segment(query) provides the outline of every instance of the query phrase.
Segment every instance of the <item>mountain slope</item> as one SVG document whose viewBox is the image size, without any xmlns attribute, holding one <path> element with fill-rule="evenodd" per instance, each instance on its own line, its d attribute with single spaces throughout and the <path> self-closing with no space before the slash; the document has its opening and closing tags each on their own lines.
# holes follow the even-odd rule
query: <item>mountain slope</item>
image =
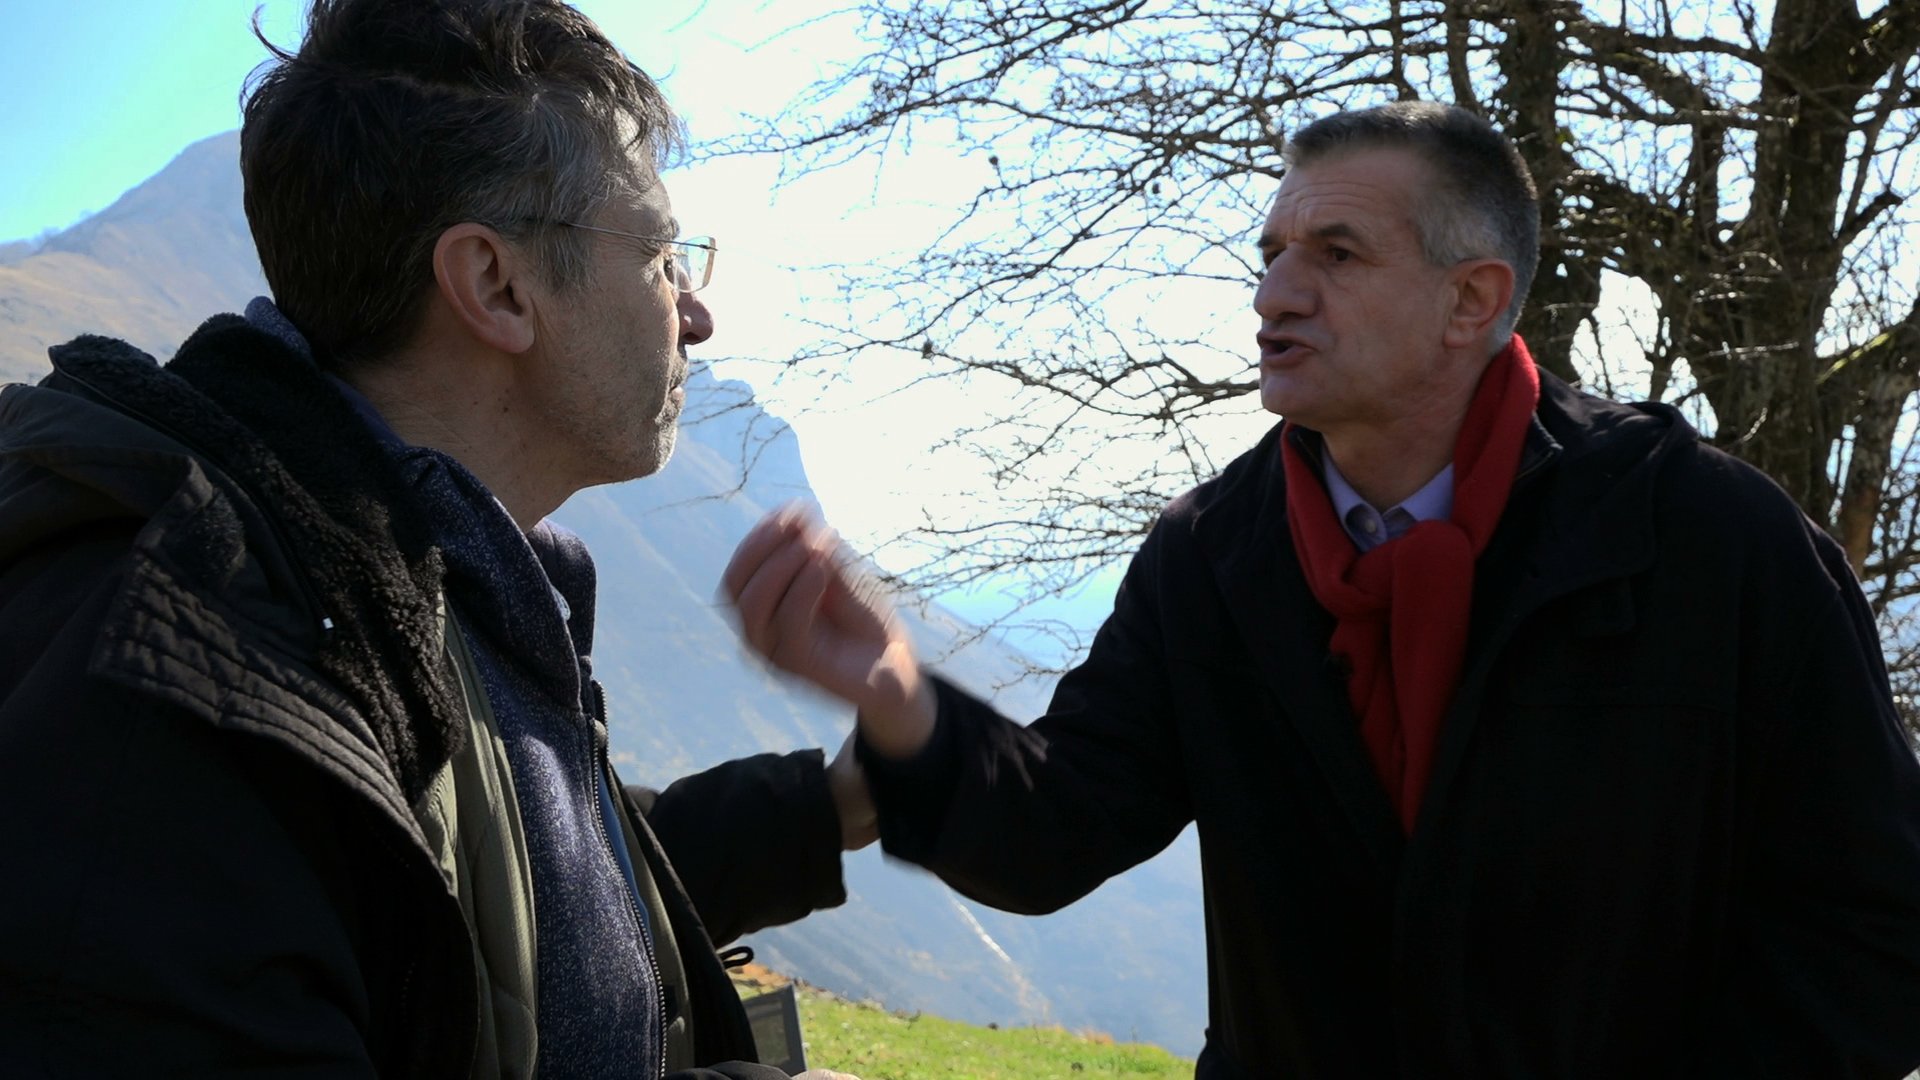
<svg viewBox="0 0 1920 1080">
<path fill-rule="evenodd" d="M 846 709 L 790 685 L 745 655 L 713 594 L 734 545 L 768 508 L 811 496 L 800 446 L 790 430 L 755 404 L 750 388 L 694 371 L 680 445 L 666 469 L 642 481 L 581 492 L 555 515 L 589 542 L 599 566 L 599 613 L 595 665 L 609 692 L 612 752 L 627 778 L 657 785 L 737 755 L 808 746 L 838 747 L 851 723 Z M 1111 882 L 1065 912 L 1039 919 L 1013 917 L 964 901 L 924 873 L 891 863 L 872 848 L 846 858 L 847 905 L 749 940 L 772 965 L 845 995 L 981 1023 L 1051 1023 L 1155 1041 L 1185 1054 L 1196 1053 L 1205 1021 L 1205 986 L 1197 856 L 1190 833 L 1168 854 Z M 17 244 L 0 248 L 0 378 L 30 381 L 45 373 L 45 347 L 84 332 L 109 332 L 164 357 L 209 313 L 236 309 L 265 289 L 241 212 L 235 135 L 195 143 L 159 174 L 95 216 L 27 251 Z M 953 650 L 968 629 L 935 606 L 907 620 L 945 675 L 979 689 L 1002 685 L 1023 670 L 1022 658 L 987 639 Z M 999 698 L 1013 716 L 1034 715 L 1048 688 L 1022 682 Z"/>
<path fill-rule="evenodd" d="M 82 333 L 103 333 L 123 338 L 156 355 L 168 355 L 205 316 L 266 291 L 242 210 L 237 135 L 230 133 L 194 143 L 153 179 L 130 191 L 105 210 L 48 239 L 27 255 L 17 250 L 0 260 L 0 380 L 36 379 L 45 369 L 46 348 Z"/>
</svg>

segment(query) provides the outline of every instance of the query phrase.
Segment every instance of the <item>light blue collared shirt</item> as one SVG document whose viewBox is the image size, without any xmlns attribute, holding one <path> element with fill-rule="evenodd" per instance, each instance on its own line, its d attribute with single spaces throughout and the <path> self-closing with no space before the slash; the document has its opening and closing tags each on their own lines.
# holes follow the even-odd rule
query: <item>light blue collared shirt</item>
<svg viewBox="0 0 1920 1080">
<path fill-rule="evenodd" d="M 1340 473 L 1330 454 L 1323 452 L 1321 456 L 1323 477 L 1334 509 L 1345 530 L 1362 553 L 1403 535 L 1419 522 L 1429 520 L 1445 520 L 1450 517 L 1454 495 L 1453 467 L 1450 463 L 1407 499 L 1383 512 L 1370 505 Z"/>
</svg>

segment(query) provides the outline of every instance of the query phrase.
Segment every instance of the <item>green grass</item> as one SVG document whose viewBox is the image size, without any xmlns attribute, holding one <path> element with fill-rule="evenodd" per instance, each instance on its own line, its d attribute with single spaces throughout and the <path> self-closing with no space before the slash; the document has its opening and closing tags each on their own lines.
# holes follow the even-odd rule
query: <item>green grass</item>
<svg viewBox="0 0 1920 1080">
<path fill-rule="evenodd" d="M 1080 1078 L 1124 1077 L 1151 1080 L 1191 1080 L 1194 1063 L 1173 1056 L 1157 1046 L 1116 1043 L 1104 1035 L 1083 1035 L 1056 1028 L 982 1028 L 928 1015 L 890 1013 L 876 1006 L 851 1003 L 812 988 L 802 988 L 798 999 L 809 1066 L 849 1072 L 865 1080 L 1074 1080 Z"/>
</svg>

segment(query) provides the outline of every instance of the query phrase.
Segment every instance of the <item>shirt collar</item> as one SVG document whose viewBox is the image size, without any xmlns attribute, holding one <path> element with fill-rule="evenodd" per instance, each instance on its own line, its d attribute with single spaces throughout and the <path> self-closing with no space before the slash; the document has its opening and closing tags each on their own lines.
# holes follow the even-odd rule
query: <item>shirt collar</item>
<svg viewBox="0 0 1920 1080">
<path fill-rule="evenodd" d="M 1451 515 L 1454 491 L 1453 466 L 1450 462 L 1423 486 L 1396 506 L 1377 512 L 1378 518 L 1390 523 L 1402 513 L 1414 523 L 1430 520 L 1447 520 Z M 1361 550 L 1368 550 L 1391 537 L 1382 531 L 1369 534 L 1356 528 L 1354 510 L 1365 505 L 1370 513 L 1376 512 L 1341 474 L 1330 453 L 1322 453 L 1320 457 L 1322 474 L 1336 517 Z M 1405 529 L 1392 529 L 1391 535 L 1398 536 Z"/>
</svg>

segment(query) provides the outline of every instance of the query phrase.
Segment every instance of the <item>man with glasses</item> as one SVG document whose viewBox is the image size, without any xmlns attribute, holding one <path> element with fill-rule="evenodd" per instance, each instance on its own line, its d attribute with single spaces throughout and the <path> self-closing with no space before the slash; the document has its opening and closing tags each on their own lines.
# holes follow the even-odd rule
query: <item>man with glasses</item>
<svg viewBox="0 0 1920 1080">
<path fill-rule="evenodd" d="M 715 242 L 682 238 L 658 169 L 677 139 L 677 122 L 658 89 L 584 17 L 555 0 L 315 0 L 300 49 L 280 51 L 248 90 L 241 144 L 247 215 L 274 298 L 205 322 L 163 369 L 125 343 L 87 336 L 53 349 L 53 374 L 0 395 L 0 972 L 0 1073 L 7 1076 L 784 1077 L 762 1064 L 714 944 L 842 901 L 843 781 L 816 751 L 735 761 L 656 793 L 622 787 L 607 760 L 605 696 L 590 674 L 595 570 L 580 541 L 544 519 L 576 490 L 652 474 L 672 453 L 691 347 L 713 334 L 713 316 L 697 295 L 713 274 Z"/>
<path fill-rule="evenodd" d="M 851 577 L 822 526 L 790 512 L 769 519 L 744 542 L 725 576 L 749 641 L 773 661 L 853 703 L 886 851 L 928 867 L 966 895 L 1017 912 L 1045 912 L 1071 902 L 1197 824 L 1206 897 L 1210 1017 L 1199 1077 L 1830 1078 L 1900 1077 L 1920 1061 L 1920 773 L 1891 698 L 1870 611 L 1837 544 L 1762 475 L 1703 442 L 1671 407 L 1603 402 L 1537 371 L 1513 328 L 1537 262 L 1539 211 L 1527 168 L 1512 143 L 1465 110 L 1409 102 L 1325 117 L 1289 140 L 1285 174 L 1257 243 L 1264 270 L 1254 292 L 1261 405 L 1284 417 L 1257 446 L 1169 506 L 1140 548 L 1085 662 L 1062 680 L 1046 716 L 1024 728 L 923 670 L 883 603 Z"/>
</svg>

